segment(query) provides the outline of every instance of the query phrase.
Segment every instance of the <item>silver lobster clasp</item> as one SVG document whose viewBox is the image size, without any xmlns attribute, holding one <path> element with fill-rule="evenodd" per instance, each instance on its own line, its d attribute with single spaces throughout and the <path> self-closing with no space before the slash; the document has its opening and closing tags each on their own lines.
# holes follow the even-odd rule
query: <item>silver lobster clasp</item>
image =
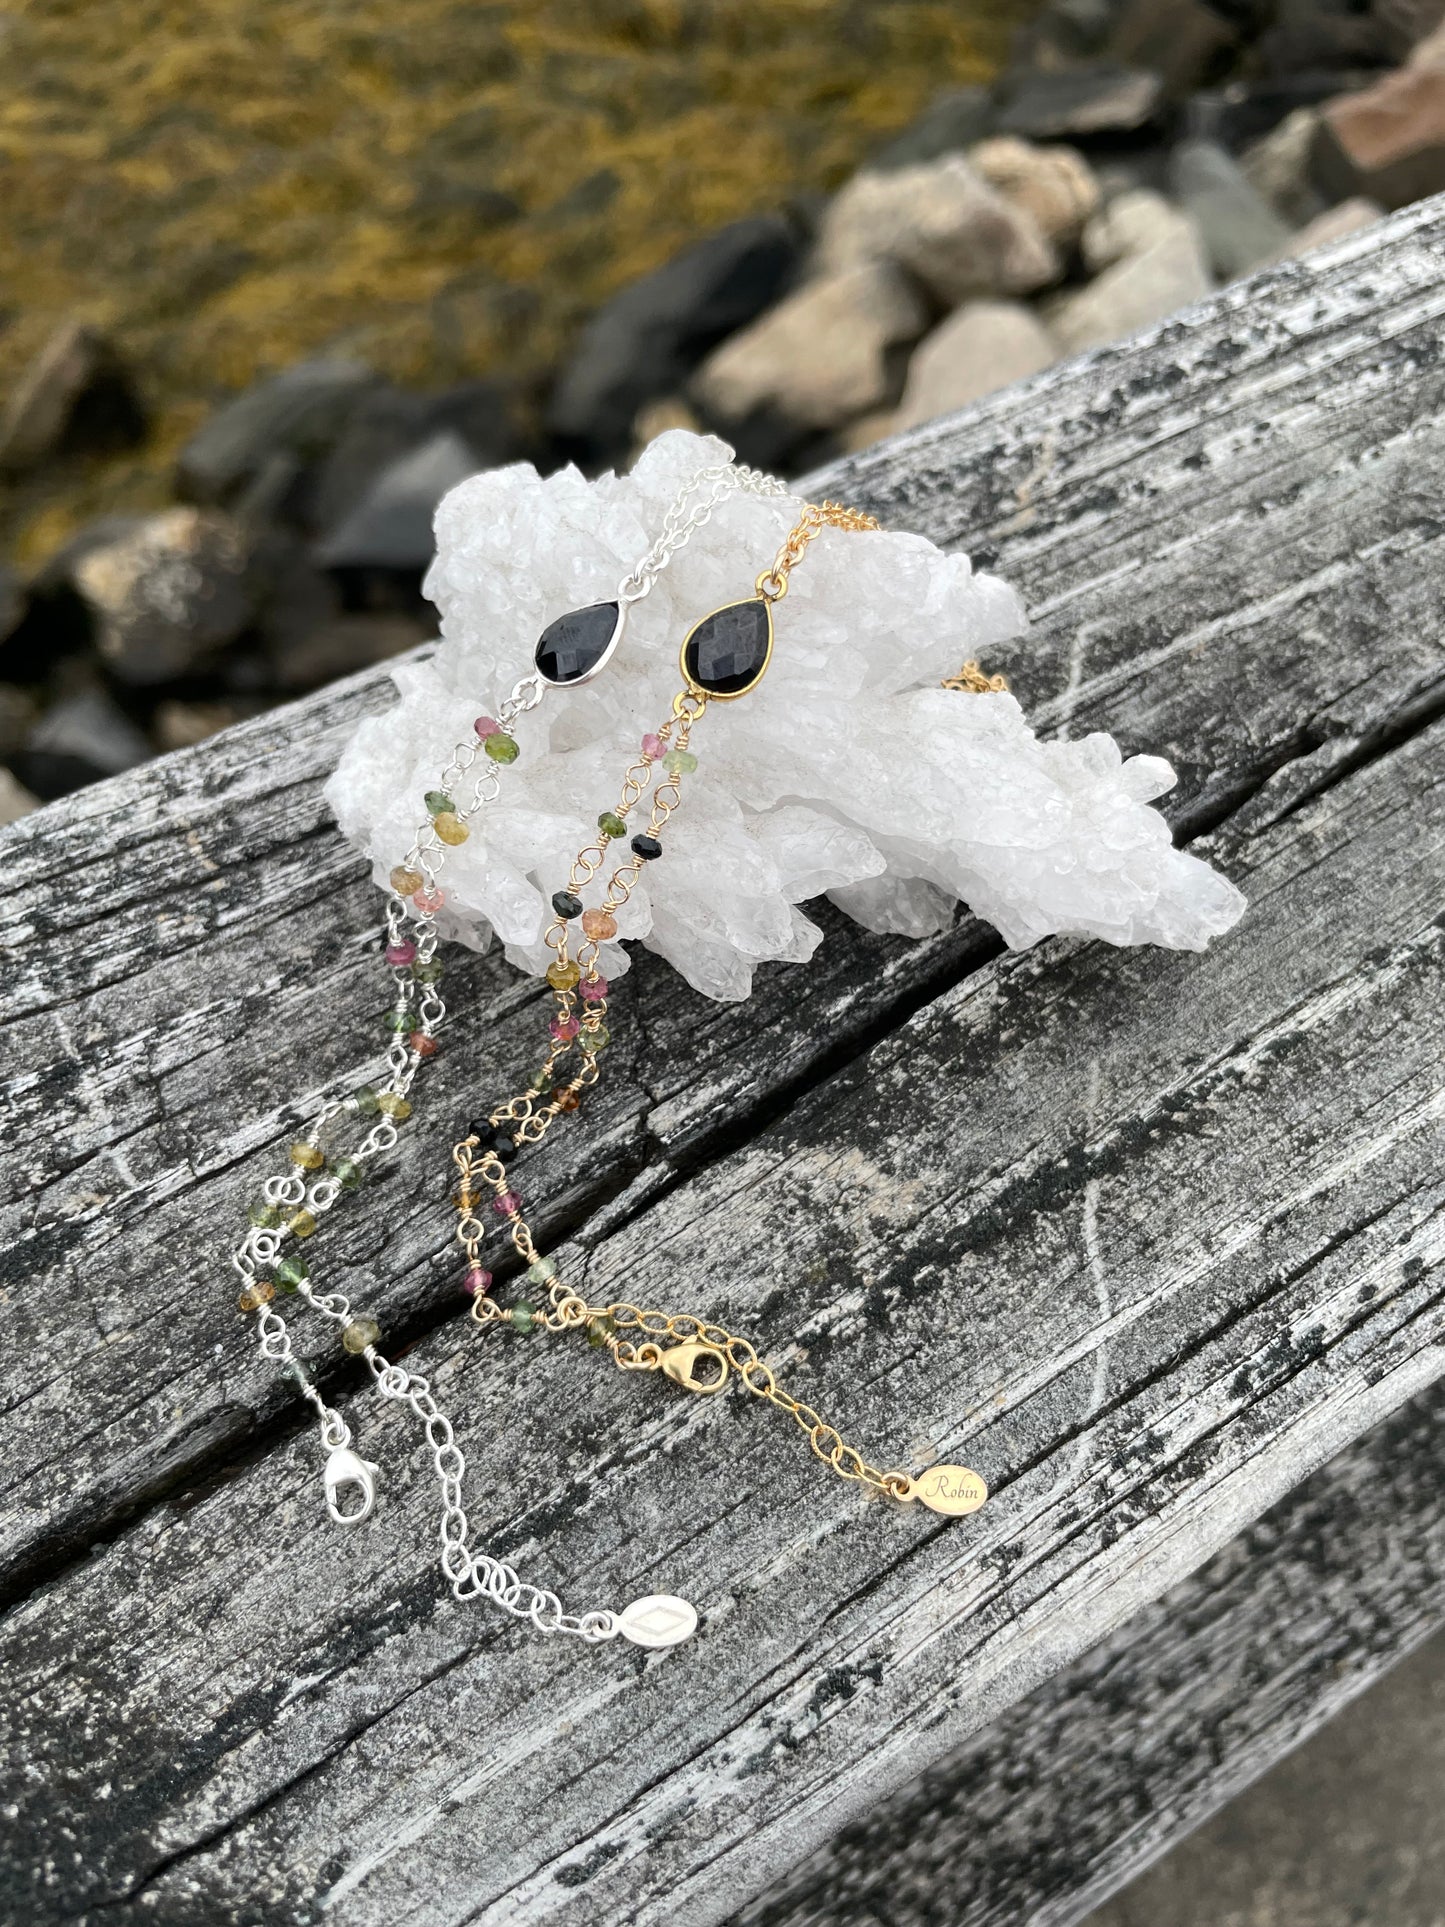
<svg viewBox="0 0 1445 1927">
<path fill-rule="evenodd" d="M 376 1495 L 375 1476 L 379 1468 L 375 1463 L 363 1460 L 348 1447 L 339 1447 L 331 1451 L 325 1466 L 324 1483 L 328 1512 L 333 1522 L 343 1525 L 359 1524 L 369 1517 L 374 1507 Z M 360 1506 L 349 1512 L 342 1511 L 336 1502 L 340 1488 L 353 1484 L 359 1487 L 362 1495 Z"/>
</svg>

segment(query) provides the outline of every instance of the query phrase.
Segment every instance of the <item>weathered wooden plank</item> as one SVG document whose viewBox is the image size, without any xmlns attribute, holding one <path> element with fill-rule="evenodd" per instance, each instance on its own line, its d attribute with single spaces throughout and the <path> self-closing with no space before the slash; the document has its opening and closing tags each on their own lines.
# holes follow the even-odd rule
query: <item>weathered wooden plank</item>
<svg viewBox="0 0 1445 1927">
<path fill-rule="evenodd" d="M 561 1650 L 446 1603 L 416 1550 L 434 1526 L 431 1481 L 395 1415 L 353 1414 L 389 1476 L 376 1526 L 338 1539 L 318 1532 L 318 1460 L 310 1435 L 237 1469 L 220 1490 L 166 1507 L 9 1615 L 0 1660 L 18 1703 L 0 1774 L 42 1871 L 29 1901 L 34 1919 L 255 1917 L 397 1923 L 720 1920 L 1184 1576 L 1330 1455 L 1438 1375 L 1445 1360 L 1441 881 L 1445 876 L 1445 723 L 1219 851 L 1252 902 L 1236 937 L 1201 958 L 1059 946 L 989 966 L 931 1003 L 773 1125 L 574 1257 L 592 1292 L 704 1303 L 777 1345 L 791 1376 L 872 1447 L 975 1459 L 996 1489 L 991 1509 L 960 1526 L 871 1505 L 823 1473 L 775 1419 L 606 1372 L 584 1349 L 487 1346 L 444 1329 L 416 1348 L 486 1467 L 475 1516 L 499 1543 L 580 1603 L 667 1584 L 698 1598 L 703 1638 L 661 1659 Z M 967 1065 L 966 1096 L 940 1066 Z"/>
<path fill-rule="evenodd" d="M 330 831 L 317 792 L 346 727 L 385 692 L 371 676 L 37 815 L 7 834 L 2 927 L 14 958 L 9 993 L 5 1248 L 16 1335 L 5 1386 L 3 1558 L 13 1588 L 278 1419 L 287 1394 L 240 1350 L 223 1264 L 225 1232 L 284 1136 L 299 1063 L 312 1089 L 332 1086 L 355 1065 L 354 1023 L 370 1008 L 372 895 Z M 1264 276 L 1133 345 L 1097 355 L 840 471 L 828 484 L 942 540 L 988 541 L 1035 607 L 1037 630 L 1011 666 L 1023 694 L 1060 727 L 1110 726 L 1131 746 L 1167 750 L 1184 773 L 1175 818 L 1188 831 L 1254 794 L 1262 819 L 1419 720 L 1440 702 L 1442 399 L 1440 209 L 1431 205 L 1313 263 Z M 814 969 L 769 971 L 744 1009 L 706 1007 L 646 960 L 628 993 L 605 1093 L 579 1130 L 543 1151 L 531 1179 L 549 1237 L 582 1226 L 589 1241 L 755 1127 L 990 953 L 975 925 L 923 946 L 871 939 L 843 930 Z M 342 1263 L 372 1270 L 389 1330 L 424 1329 L 455 1307 L 433 1172 L 472 1091 L 490 1092 L 534 1058 L 537 996 L 493 958 L 461 964 L 453 1050 L 429 1078 L 422 1121 L 394 1168 L 327 1237 Z"/>
<path fill-rule="evenodd" d="M 778 1891 L 738 1914 L 741 1927 L 1070 1927 L 1294 1747 L 1445 1622 L 1445 1516 L 1438 1500 L 1445 1466 L 1445 1396 L 1437 1386 L 1341 1455 L 1193 1575 L 983 1731 L 938 1769 L 891 1799 L 790 1875 Z"/>
</svg>

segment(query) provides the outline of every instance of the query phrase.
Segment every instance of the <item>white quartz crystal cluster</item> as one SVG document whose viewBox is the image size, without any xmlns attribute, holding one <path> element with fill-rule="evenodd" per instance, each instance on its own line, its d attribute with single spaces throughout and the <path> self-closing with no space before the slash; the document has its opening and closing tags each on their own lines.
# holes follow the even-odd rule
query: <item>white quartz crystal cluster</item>
<svg viewBox="0 0 1445 1927">
<path fill-rule="evenodd" d="M 611 979 L 628 967 L 622 939 L 637 939 L 666 957 L 692 986 L 713 999 L 744 999 L 759 962 L 807 960 L 821 933 L 798 906 L 825 893 L 867 928 L 921 936 L 945 927 L 960 899 L 1020 948 L 1056 931 L 1096 936 L 1112 943 L 1198 948 L 1237 919 L 1243 898 L 1201 860 L 1173 848 L 1165 821 L 1148 805 L 1174 782 L 1169 764 L 1149 755 L 1123 760 L 1111 737 L 1040 741 L 1011 694 L 962 694 L 938 686 L 966 658 L 988 659 L 1023 623 L 1019 602 L 1007 585 L 913 534 L 827 530 L 813 543 L 776 610 L 776 647 L 766 678 L 742 700 L 711 704 L 694 731 L 698 770 L 685 778 L 661 859 L 647 864 L 600 966 Z M 441 613 L 442 642 L 430 659 L 397 665 L 398 704 L 360 725 L 327 792 L 343 831 L 370 856 L 378 884 L 406 853 L 449 753 L 531 668 L 538 634 L 561 613 L 614 596 L 619 582 L 648 549 L 680 484 L 730 452 L 718 441 L 675 430 L 652 442 L 629 475 L 588 481 L 571 469 L 543 479 L 525 464 L 481 474 L 453 489 L 437 511 L 437 556 L 425 586 Z M 540 940 L 575 853 L 595 836 L 598 812 L 615 807 L 624 770 L 680 689 L 679 648 L 689 627 L 716 606 L 747 597 L 801 508 L 795 496 L 726 498 L 632 611 L 620 648 L 595 682 L 548 694 L 515 728 L 521 757 L 501 772 L 501 795 L 445 860 L 442 932 L 479 948 L 498 938 L 515 964 L 539 974 L 550 959 Z M 582 894 L 597 903 L 610 865 Z"/>
</svg>

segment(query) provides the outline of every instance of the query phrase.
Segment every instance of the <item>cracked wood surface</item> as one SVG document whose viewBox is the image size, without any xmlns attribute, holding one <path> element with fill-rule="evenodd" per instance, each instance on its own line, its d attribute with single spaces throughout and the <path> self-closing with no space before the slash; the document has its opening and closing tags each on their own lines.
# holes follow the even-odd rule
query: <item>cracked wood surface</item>
<svg viewBox="0 0 1445 1927">
<path fill-rule="evenodd" d="M 972 1456 L 998 1495 L 978 1519 L 953 1525 L 871 1505 L 820 1471 L 779 1416 L 619 1377 L 581 1346 L 476 1341 L 452 1288 L 442 1170 L 457 1121 L 534 1059 L 542 1003 L 496 959 L 465 959 L 449 979 L 460 1014 L 392 1168 L 315 1240 L 317 1267 L 371 1300 L 436 1380 L 471 1450 L 473 1518 L 494 1544 L 578 1605 L 675 1587 L 704 1609 L 701 1639 L 661 1659 L 563 1649 L 444 1602 L 430 1554 L 434 1486 L 399 1415 L 345 1402 L 386 1483 L 376 1521 L 356 1535 L 324 1528 L 315 1440 L 238 1325 L 225 1254 L 238 1215 L 289 1130 L 288 1097 L 350 1076 L 359 1014 L 375 1009 L 375 901 L 317 797 L 346 728 L 387 696 L 373 674 L 39 813 L 6 835 L 8 1312 L 2 1555 L 14 1607 L 0 1634 L 15 1710 L 0 1767 L 26 1850 L 7 1876 L 25 1919 L 456 1921 L 720 1920 L 1141 1608 L 1440 1370 L 1440 908 L 1445 832 L 1440 487 L 1445 464 L 1441 210 L 1433 204 L 833 473 L 829 491 L 994 560 L 1026 592 L 1036 627 L 1004 668 L 1045 723 L 1168 753 L 1182 773 L 1171 816 L 1222 862 L 1252 900 L 1244 925 L 1202 959 L 1056 943 L 1012 959 L 972 922 L 921 946 L 866 937 L 837 919 L 817 968 L 769 971 L 742 1010 L 706 1008 L 649 959 L 628 981 L 602 1097 L 538 1156 L 524 1183 L 587 1289 L 711 1309 L 754 1332 L 796 1387 L 884 1460 Z M 319 1330 L 295 1329 L 344 1391 Z"/>
</svg>

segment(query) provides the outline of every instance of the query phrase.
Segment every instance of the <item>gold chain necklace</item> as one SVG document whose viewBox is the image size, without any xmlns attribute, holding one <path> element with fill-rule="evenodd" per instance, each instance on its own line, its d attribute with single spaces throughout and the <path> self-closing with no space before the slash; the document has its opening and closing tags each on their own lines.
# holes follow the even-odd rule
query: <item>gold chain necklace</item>
<svg viewBox="0 0 1445 1927">
<path fill-rule="evenodd" d="M 774 606 L 786 596 L 791 572 L 824 527 L 867 531 L 880 526 L 872 516 L 827 502 L 806 508 L 770 565 L 756 580 L 754 597 L 714 611 L 691 628 L 680 650 L 684 683 L 664 724 L 643 740 L 643 754 L 626 770 L 618 808 L 599 817 L 599 837 L 576 855 L 566 888 L 553 897 L 555 916 L 543 940 L 556 954 L 545 975 L 554 995 L 550 1049 L 528 1088 L 496 1108 L 455 1147 L 457 1236 L 467 1259 L 465 1279 L 477 1325 L 517 1333 L 582 1331 L 624 1371 L 661 1373 L 690 1392 L 710 1396 L 723 1391 L 734 1373 L 751 1395 L 784 1411 L 803 1431 L 814 1454 L 843 1478 L 903 1503 L 917 1500 L 941 1515 L 962 1516 L 980 1508 L 988 1496 L 984 1480 L 968 1467 L 935 1464 L 919 1475 L 878 1468 L 812 1407 L 785 1390 L 750 1341 L 698 1315 L 639 1307 L 623 1299 L 592 1305 L 560 1279 L 554 1262 L 538 1253 L 506 1164 L 521 1146 L 539 1143 L 559 1116 L 575 1112 L 600 1074 L 598 1056 L 609 1040 L 605 1022 L 609 989 L 598 968 L 599 946 L 617 933 L 616 911 L 626 904 L 645 864 L 662 856 L 661 834 L 681 799 L 681 778 L 697 766 L 688 743 L 709 702 L 735 700 L 758 685 L 772 655 Z M 488 1227 L 477 1213 L 487 1190 L 534 1287 L 546 1290 L 545 1310 L 524 1301 L 504 1308 L 488 1292 L 493 1279 L 480 1258 Z M 609 846 L 626 834 L 626 816 L 648 792 L 657 763 L 666 775 L 653 792 L 647 829 L 632 836 L 630 857 L 609 877 L 601 906 L 584 910 L 580 893 L 605 866 Z M 1007 683 L 970 662 L 943 687 L 978 692 L 1003 690 Z M 580 919 L 584 941 L 573 959 L 569 927 Z M 575 1051 L 581 1061 L 565 1079 L 559 1073 Z"/>
</svg>

